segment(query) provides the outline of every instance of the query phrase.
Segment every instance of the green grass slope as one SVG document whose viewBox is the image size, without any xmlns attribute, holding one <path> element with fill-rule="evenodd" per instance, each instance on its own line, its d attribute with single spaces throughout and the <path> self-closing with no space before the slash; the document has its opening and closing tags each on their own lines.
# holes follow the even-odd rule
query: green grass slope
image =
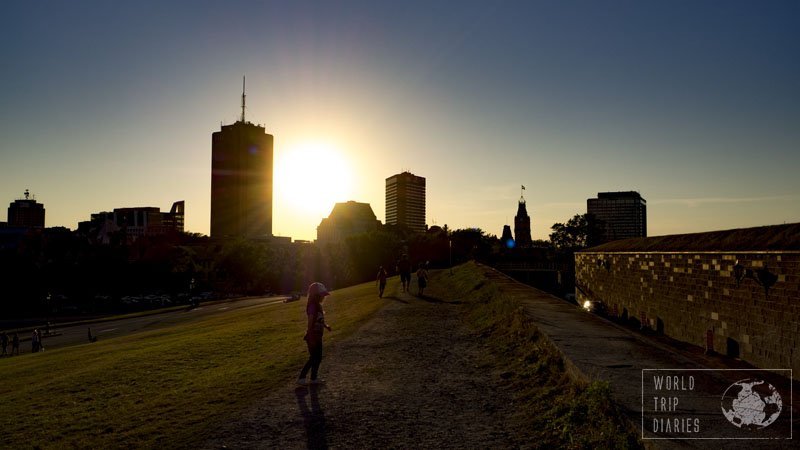
<svg viewBox="0 0 800 450">
<path fill-rule="evenodd" d="M 307 356 L 302 338 L 305 326 L 304 301 L 240 310 L 183 325 L 41 353 L 0 359 L 0 448 L 113 448 L 126 447 L 191 448 L 208 440 L 214 424 L 232 419 L 264 394 L 293 380 Z M 566 375 L 559 355 L 520 312 L 520 305 L 505 296 L 483 276 L 481 268 L 469 262 L 450 271 L 434 271 L 426 295 L 448 302 L 461 301 L 465 320 L 491 349 L 495 366 L 486 368 L 500 374 L 514 394 L 518 412 L 513 419 L 526 440 L 535 448 L 622 448 L 639 446 L 634 435 L 611 403 L 607 385 L 596 383 L 584 387 L 574 383 Z M 375 283 L 368 283 L 336 291 L 326 303 L 326 313 L 334 329 L 328 341 L 332 345 L 351 334 L 386 303 L 377 297 Z M 392 277 L 387 288 L 390 293 L 399 281 Z"/>
<path fill-rule="evenodd" d="M 209 425 L 234 415 L 264 393 L 294 378 L 307 357 L 303 335 L 306 327 L 303 301 L 235 311 L 198 322 L 72 347 L 0 359 L 0 448 L 33 448 L 189 447 L 208 438 Z M 350 334 L 382 306 L 371 283 L 336 291 L 326 303 L 326 310 L 335 331 L 329 336 L 335 341 Z"/>
</svg>

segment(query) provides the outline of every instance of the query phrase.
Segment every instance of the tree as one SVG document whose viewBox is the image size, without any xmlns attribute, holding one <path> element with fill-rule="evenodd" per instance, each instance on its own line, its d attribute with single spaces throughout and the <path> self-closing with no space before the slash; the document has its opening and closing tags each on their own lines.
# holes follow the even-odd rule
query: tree
<svg viewBox="0 0 800 450">
<path fill-rule="evenodd" d="M 554 231 L 550 235 L 550 239 L 553 245 L 557 250 L 568 251 L 573 251 L 595 245 L 599 236 L 602 236 L 602 224 L 590 214 L 576 215 L 565 224 L 556 223 L 550 228 Z"/>
</svg>

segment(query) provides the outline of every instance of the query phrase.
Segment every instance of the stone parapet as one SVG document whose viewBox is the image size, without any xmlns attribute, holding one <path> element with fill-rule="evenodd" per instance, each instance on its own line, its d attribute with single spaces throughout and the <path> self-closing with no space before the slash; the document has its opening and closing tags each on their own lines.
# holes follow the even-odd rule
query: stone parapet
<svg viewBox="0 0 800 450">
<path fill-rule="evenodd" d="M 575 254 L 576 296 L 581 304 L 587 301 L 602 303 L 610 315 L 638 321 L 645 327 L 679 340 L 704 347 L 711 343 L 716 352 L 740 358 L 758 367 L 769 369 L 794 369 L 795 379 L 800 375 L 800 257 L 800 250 L 775 251 L 589 251 Z"/>
</svg>

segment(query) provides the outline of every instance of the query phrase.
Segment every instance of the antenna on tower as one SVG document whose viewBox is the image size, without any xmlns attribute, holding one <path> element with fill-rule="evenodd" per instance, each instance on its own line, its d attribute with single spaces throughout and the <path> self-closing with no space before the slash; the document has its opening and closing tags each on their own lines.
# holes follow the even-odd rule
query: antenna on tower
<svg viewBox="0 0 800 450">
<path fill-rule="evenodd" d="M 241 117 L 241 122 L 244 123 L 245 121 L 245 107 L 246 103 L 245 86 L 245 82 L 246 80 L 244 74 L 243 76 L 243 80 L 242 101 L 241 106 L 242 110 Z"/>
</svg>

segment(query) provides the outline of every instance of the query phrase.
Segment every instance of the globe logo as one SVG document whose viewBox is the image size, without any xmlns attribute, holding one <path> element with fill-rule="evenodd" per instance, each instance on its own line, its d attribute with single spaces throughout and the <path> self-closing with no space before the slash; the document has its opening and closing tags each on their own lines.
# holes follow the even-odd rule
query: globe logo
<svg viewBox="0 0 800 450">
<path fill-rule="evenodd" d="M 753 430 L 763 429 L 776 421 L 782 410 L 782 399 L 775 387 L 765 381 L 747 378 L 736 382 L 729 386 L 722 395 L 721 408 L 724 415 L 729 422 L 739 428 Z"/>
</svg>

